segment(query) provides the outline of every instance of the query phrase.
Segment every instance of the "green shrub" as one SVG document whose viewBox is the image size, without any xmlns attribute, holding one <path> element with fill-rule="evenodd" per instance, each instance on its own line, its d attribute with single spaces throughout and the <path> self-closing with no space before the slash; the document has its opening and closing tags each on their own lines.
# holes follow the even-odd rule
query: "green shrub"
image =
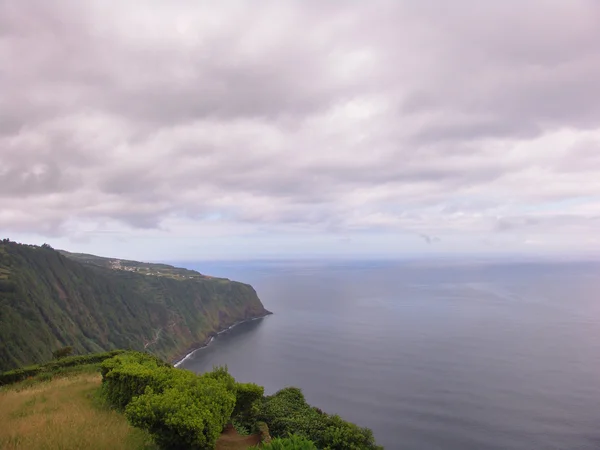
<svg viewBox="0 0 600 450">
<path fill-rule="evenodd" d="M 381 449 L 375 443 L 372 431 L 367 428 L 361 428 L 340 418 L 339 416 L 326 414 L 316 408 L 311 407 L 306 401 L 300 389 L 296 388 L 285 388 L 273 395 L 266 398 L 260 407 L 257 419 L 267 423 L 271 436 L 283 438 L 293 433 L 303 436 L 314 442 L 318 448 L 328 450 L 362 450 Z"/>
<path fill-rule="evenodd" d="M 264 394 L 264 387 L 251 383 L 236 383 L 235 388 L 236 402 L 233 414 L 240 422 L 247 426 L 251 424 L 258 413 L 259 409 L 258 405 Z"/>
<path fill-rule="evenodd" d="M 100 363 L 115 356 L 126 353 L 124 350 L 115 350 L 113 351 L 84 355 L 64 357 L 58 360 L 52 361 L 42 365 L 35 365 L 0 373 L 0 385 L 10 384 L 22 381 L 30 377 L 33 377 L 42 373 L 48 373 L 47 377 L 60 372 L 63 368 Z"/>
<path fill-rule="evenodd" d="M 377 446 L 372 432 L 369 428 L 362 428 L 352 423 L 346 421 L 337 415 L 324 415 L 324 422 L 326 426 L 325 432 L 319 438 L 316 442 L 322 444 L 324 449 L 341 450 L 345 449 L 352 450 L 375 449 L 382 447 Z"/>
<path fill-rule="evenodd" d="M 67 346 L 56 350 L 52 353 L 53 358 L 58 360 L 72 355 L 74 348 L 71 346 Z"/>
<path fill-rule="evenodd" d="M 175 368 L 150 355 L 142 353 L 130 352 L 102 362 L 101 371 L 103 378 L 103 392 L 109 404 L 118 409 L 124 409 L 133 398 L 144 393 L 148 387 L 159 393 L 170 387 L 180 384 L 193 383 L 198 377 L 190 371 Z"/>
<path fill-rule="evenodd" d="M 250 435 L 251 433 L 250 429 L 243 423 L 235 419 L 231 421 L 232 425 L 238 434 L 244 436 Z"/>
<path fill-rule="evenodd" d="M 54 370 L 63 367 L 70 367 L 82 365 L 97 364 L 121 354 L 128 353 L 123 350 L 115 350 L 106 352 L 64 357 L 60 359 L 43 365 L 46 370 Z"/>
<path fill-rule="evenodd" d="M 196 382 L 187 384 L 179 384 L 175 387 L 167 388 L 161 393 L 154 392 L 152 388 L 148 388 L 144 394 L 132 399 L 126 409 L 126 416 L 132 425 L 147 430 L 160 448 L 166 450 L 175 449 L 212 450 L 218 437 L 229 420 L 235 404 L 235 395 L 227 389 L 225 384 L 215 379 L 196 377 Z"/>
<path fill-rule="evenodd" d="M 253 447 L 256 448 L 260 448 L 264 450 L 317 450 L 317 448 L 313 442 L 301 436 L 296 435 L 292 435 L 287 438 L 277 438 L 273 439 L 270 443 L 264 444 L 260 447 Z"/>
<path fill-rule="evenodd" d="M 295 421 L 303 417 L 310 412 L 310 407 L 307 403 L 301 390 L 294 387 L 289 387 L 279 391 L 275 394 L 266 398 L 259 410 L 257 419 L 267 423 L 272 436 L 286 437 L 288 434 L 297 431 L 292 429 L 294 424 L 289 421 Z"/>
<path fill-rule="evenodd" d="M 262 421 L 258 421 L 257 423 L 256 421 L 256 428 L 258 431 L 260 438 L 260 442 L 263 443 L 270 443 L 272 439 L 271 438 L 270 434 L 269 429 L 266 423 Z"/>
<path fill-rule="evenodd" d="M 227 366 L 214 366 L 211 372 L 207 372 L 199 376 L 202 378 L 207 378 L 214 379 L 220 382 L 225 385 L 227 389 L 231 392 L 236 392 L 236 382 L 233 376 L 229 374 Z"/>
<path fill-rule="evenodd" d="M 0 386 L 3 385 L 15 383 L 23 380 L 30 377 L 36 376 L 44 370 L 42 366 L 36 365 L 4 372 L 0 374 Z"/>
<path fill-rule="evenodd" d="M 36 376 L 36 380 L 40 382 L 44 382 L 49 381 L 53 379 L 53 373 L 49 372 L 43 372 Z"/>
</svg>

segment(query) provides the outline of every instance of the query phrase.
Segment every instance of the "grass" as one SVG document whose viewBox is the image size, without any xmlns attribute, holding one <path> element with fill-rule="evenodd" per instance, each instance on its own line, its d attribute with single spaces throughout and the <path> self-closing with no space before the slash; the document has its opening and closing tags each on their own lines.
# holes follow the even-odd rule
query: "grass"
<svg viewBox="0 0 600 450">
<path fill-rule="evenodd" d="M 91 368 L 87 370 L 80 369 L 46 381 L 42 379 L 32 379 L 0 389 L 0 450 L 25 449 L 57 449 L 61 450 L 78 449 L 92 450 L 101 449 L 117 449 L 148 450 L 156 448 L 146 433 L 129 425 L 123 415 L 108 408 L 98 395 L 102 377 Z"/>
<path fill-rule="evenodd" d="M 18 449 L 37 450 L 102 450 L 106 449 L 149 450 L 158 450 L 150 436 L 144 431 L 130 426 L 124 416 L 107 405 L 100 394 L 101 378 L 98 364 L 92 364 L 63 368 L 50 372 L 44 372 L 18 383 L 0 387 L 0 450 L 14 450 Z M 258 434 L 249 434 L 248 430 L 240 429 L 241 435 L 231 425 L 221 436 L 216 445 L 216 450 L 244 450 L 252 447 L 260 442 Z"/>
</svg>

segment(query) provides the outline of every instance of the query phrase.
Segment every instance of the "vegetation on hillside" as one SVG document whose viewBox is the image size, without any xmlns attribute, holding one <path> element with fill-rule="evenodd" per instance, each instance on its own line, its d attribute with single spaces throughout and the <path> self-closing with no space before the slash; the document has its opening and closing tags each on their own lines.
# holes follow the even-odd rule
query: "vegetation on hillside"
<svg viewBox="0 0 600 450">
<path fill-rule="evenodd" d="M 0 448 L 4 450 L 71 449 L 103 450 L 107 449 L 148 450 L 156 450 L 156 446 L 149 435 L 142 430 L 132 427 L 122 415 L 109 406 L 100 394 L 101 378 L 99 374 L 99 363 L 88 362 L 104 360 L 105 355 L 83 355 L 77 360 L 67 360 L 68 365 L 78 362 L 82 364 L 64 366 L 60 364 L 45 365 L 38 373 L 18 382 L 0 387 Z M 6 381 L 5 373 L 0 375 Z"/>
<path fill-rule="evenodd" d="M 237 383 L 225 368 L 216 368 L 211 372 L 200 375 L 166 365 L 156 358 L 148 355 L 136 353 L 125 353 L 106 360 L 102 363 L 103 393 L 108 402 L 116 408 L 123 411 L 131 424 L 148 432 L 161 449 L 191 449 L 202 450 L 213 449 L 217 439 L 227 423 L 234 421 L 251 430 L 257 430 L 259 421 L 267 424 L 273 437 L 286 438 L 295 433 L 298 437 L 296 441 L 309 440 L 318 448 L 326 450 L 365 450 L 378 449 L 371 430 L 354 425 L 335 415 L 329 415 L 307 404 L 300 389 L 291 387 L 283 389 L 272 396 L 263 397 L 264 389 L 260 386 L 249 383 Z M 275 446 L 292 444 L 275 440 Z"/>
<path fill-rule="evenodd" d="M 16 383 L 26 379 L 34 381 L 48 379 L 66 372 L 71 373 L 73 368 L 84 366 L 97 365 L 106 360 L 126 352 L 123 350 L 114 350 L 107 352 L 90 354 L 75 356 L 65 357 L 58 360 L 54 360 L 44 364 L 27 366 L 22 368 L 7 371 L 0 373 L 0 386 Z"/>
<path fill-rule="evenodd" d="M 73 253 L 62 250 L 57 250 L 63 255 L 71 259 L 79 262 L 85 264 L 93 265 L 114 270 L 128 271 L 146 275 L 160 276 L 179 280 L 190 279 L 219 279 L 225 281 L 230 281 L 224 278 L 217 278 L 202 274 L 196 271 L 188 269 L 175 267 L 167 264 L 148 263 L 136 261 L 102 257 L 94 255 L 78 253 Z"/>
<path fill-rule="evenodd" d="M 97 260 L 85 262 L 85 258 L 75 255 L 72 259 L 46 245 L 40 247 L 14 243 L 6 239 L 0 242 L 0 371 L 49 360 L 57 349 L 71 345 L 78 354 L 121 348 L 151 351 L 160 357 L 171 360 L 191 349 L 200 346 L 218 331 L 238 321 L 261 316 L 267 313 L 252 286 L 223 279 L 212 279 L 191 271 L 194 275 L 182 275 L 188 272 L 184 269 L 177 270 L 170 275 L 147 275 L 133 271 L 117 270 L 100 264 Z"/>
<path fill-rule="evenodd" d="M 301 436 L 296 435 L 292 435 L 287 438 L 277 438 L 273 439 L 270 443 L 254 448 L 260 448 L 264 450 L 317 450 L 317 448 L 313 442 Z"/>
<path fill-rule="evenodd" d="M 265 398 L 263 387 L 250 383 L 238 383 L 223 366 L 201 375 L 175 367 L 148 353 L 116 351 L 115 356 L 109 357 L 106 353 L 69 357 L 40 366 L 41 370 L 32 377 L 13 385 L 0 388 L 0 422 L 12 425 L 0 433 L 0 448 L 89 448 L 174 449 L 207 450 L 244 449 L 263 439 L 263 448 L 275 450 L 377 450 L 372 431 L 345 421 L 336 415 L 329 415 L 307 404 L 300 389 L 289 387 Z M 239 436 L 233 428 L 233 422 L 253 436 Z M 110 445 L 109 440 L 114 431 L 118 444 Z M 0 377 L 7 380 L 5 372 Z"/>
</svg>

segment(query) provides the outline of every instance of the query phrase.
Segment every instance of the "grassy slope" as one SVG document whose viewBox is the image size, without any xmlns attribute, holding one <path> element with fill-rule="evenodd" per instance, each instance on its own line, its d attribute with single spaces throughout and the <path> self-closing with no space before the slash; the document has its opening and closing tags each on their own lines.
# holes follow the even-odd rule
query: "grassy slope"
<svg viewBox="0 0 600 450">
<path fill-rule="evenodd" d="M 106 449 L 149 450 L 158 450 L 149 435 L 144 431 L 131 427 L 122 414 L 106 406 L 100 395 L 101 377 L 98 372 L 98 365 L 70 367 L 46 382 L 42 375 L 19 383 L 0 388 L 0 449 L 5 450 L 25 449 L 30 450 L 49 450 L 53 449 L 70 450 L 102 450 Z M 245 450 L 259 443 L 259 435 L 241 436 L 229 427 L 217 442 L 215 450 Z"/>
<path fill-rule="evenodd" d="M 102 379 L 98 373 L 85 371 L 75 375 L 35 384 L 28 387 L 26 382 L 2 388 L 0 394 L 0 448 L 7 450 L 16 449 L 74 449 L 115 449 L 148 450 L 156 448 L 146 433 L 129 425 L 123 415 L 104 406 L 97 394 Z"/>
</svg>

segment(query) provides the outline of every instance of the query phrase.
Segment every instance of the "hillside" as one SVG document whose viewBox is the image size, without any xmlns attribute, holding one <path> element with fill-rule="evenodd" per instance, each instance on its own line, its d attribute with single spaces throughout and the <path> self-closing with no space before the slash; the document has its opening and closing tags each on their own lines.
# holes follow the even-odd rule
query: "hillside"
<svg viewBox="0 0 600 450">
<path fill-rule="evenodd" d="M 0 241 L 0 371 L 51 359 L 53 351 L 63 346 L 73 346 L 78 353 L 96 352 L 115 348 L 146 349 L 167 360 L 172 360 L 201 345 L 213 334 L 235 322 L 268 314 L 251 286 L 226 279 L 212 278 L 196 272 L 165 265 L 148 264 L 57 251 L 46 245 L 40 247 L 14 243 L 6 240 Z"/>
<path fill-rule="evenodd" d="M 216 279 L 227 280 L 222 278 L 217 278 L 202 274 L 196 271 L 164 264 L 148 263 L 129 260 L 102 257 L 94 255 L 78 253 L 73 253 L 62 250 L 57 251 L 70 259 L 86 264 L 117 270 L 127 271 L 147 275 L 152 275 L 166 277 L 179 280 L 190 279 Z"/>
<path fill-rule="evenodd" d="M 346 421 L 337 415 L 331 415 L 307 403 L 300 388 L 286 387 L 271 395 L 264 395 L 264 387 L 257 384 L 237 382 L 225 367 L 213 367 L 212 371 L 199 374 L 178 368 L 147 353 L 120 350 L 60 358 L 47 363 L 0 373 L 0 424 L 0 449 L 97 449 L 118 448 L 144 450 L 194 449 L 199 450 L 242 450 L 260 448 L 267 450 L 286 449 L 309 450 L 325 449 L 334 450 L 383 450 L 376 443 L 371 430 Z"/>
<path fill-rule="evenodd" d="M 95 366 L 87 366 L 42 382 L 35 380 L 0 388 L 0 423 L 6 426 L 0 427 L 0 449 L 9 450 L 25 449 L 30 450 L 44 449 L 131 450 L 158 450 L 151 437 L 146 431 L 131 426 L 124 415 L 107 405 L 100 395 L 101 377 Z M 245 450 L 258 443 L 259 439 L 257 435 L 241 436 L 230 428 L 224 432 L 216 443 L 215 450 Z"/>
</svg>

